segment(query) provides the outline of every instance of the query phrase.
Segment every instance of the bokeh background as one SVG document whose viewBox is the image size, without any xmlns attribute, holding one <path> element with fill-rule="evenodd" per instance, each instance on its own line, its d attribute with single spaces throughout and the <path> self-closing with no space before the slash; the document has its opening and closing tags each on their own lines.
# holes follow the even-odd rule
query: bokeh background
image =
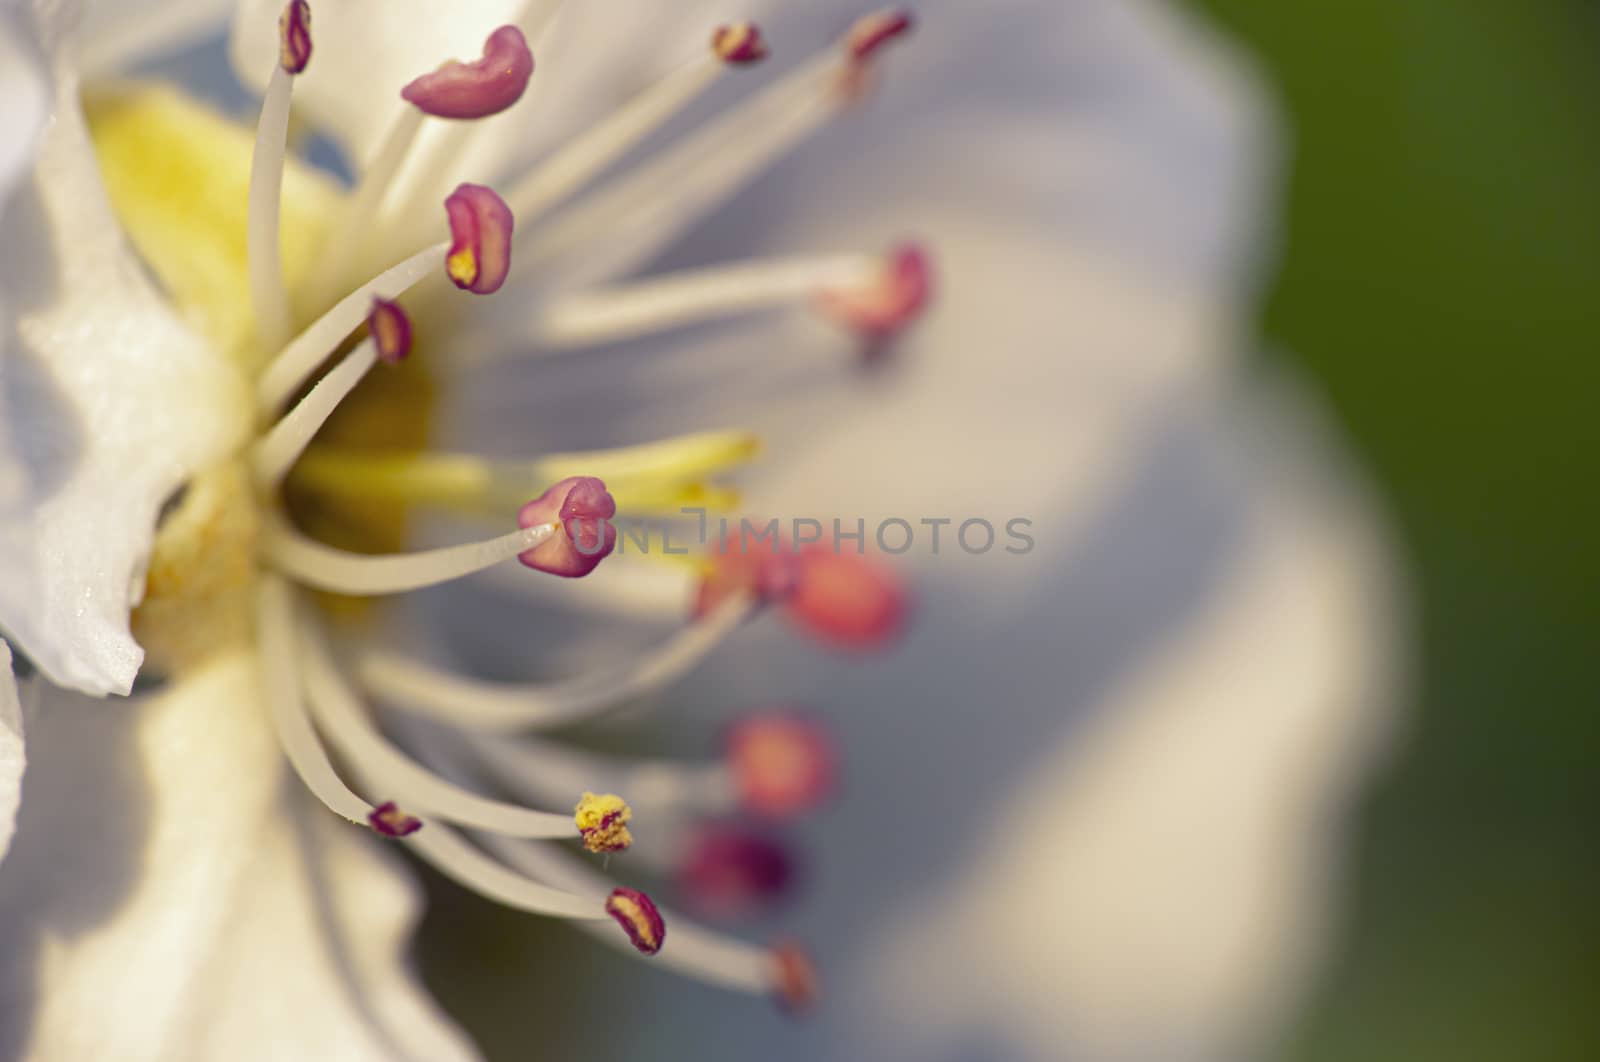
<svg viewBox="0 0 1600 1062">
<path fill-rule="evenodd" d="M 1600 1042 L 1600 853 L 1594 819 L 1600 796 L 1594 753 L 1600 746 L 1600 540 L 1594 463 L 1600 452 L 1595 396 L 1600 373 L 1600 5 L 1588 0 L 1350 0 L 1337 4 L 1207 0 L 1200 4 L 1259 58 L 1291 122 L 1293 158 L 1281 271 L 1261 318 L 1262 334 L 1321 387 L 1383 494 L 1419 595 L 1422 659 L 1415 719 L 1399 758 L 1371 789 L 1360 819 L 1347 931 L 1288 1057 L 1305 1062 L 1592 1059 Z"/>
<path fill-rule="evenodd" d="M 1600 452 L 1596 352 L 1600 320 L 1600 8 L 1593 0 L 1358 0 L 1320 4 L 1274 0 L 1197 0 L 1261 65 L 1287 119 L 1292 159 L 1278 273 L 1258 321 L 1264 347 L 1295 364 L 1325 396 L 1386 502 L 1418 594 L 1421 657 L 1416 702 L 1402 748 L 1363 801 L 1342 929 L 1329 967 L 1284 1056 L 1294 1062 L 1590 1060 L 1600 1039 L 1595 990 L 1600 983 L 1600 848 L 1596 836 L 1600 615 L 1600 539 L 1592 464 Z M 538 1009 L 576 1007 L 620 962 L 535 919 L 506 920 L 432 879 L 436 907 L 420 943 L 431 986 L 496 1051 L 515 1058 L 529 1045 L 519 1017 L 530 951 L 550 953 L 559 966 L 538 989 Z M 474 955 L 470 976 L 443 957 Z M 580 1047 L 540 1041 L 550 1058 Z"/>
</svg>

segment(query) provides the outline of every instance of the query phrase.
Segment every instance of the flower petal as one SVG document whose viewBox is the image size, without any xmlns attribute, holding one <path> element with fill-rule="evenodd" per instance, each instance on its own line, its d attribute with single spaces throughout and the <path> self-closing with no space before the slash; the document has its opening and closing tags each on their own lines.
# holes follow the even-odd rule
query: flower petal
<svg viewBox="0 0 1600 1062">
<path fill-rule="evenodd" d="M 409 976 L 403 950 L 418 909 L 418 893 L 371 837 L 315 808 L 285 767 L 258 691 L 260 676 L 256 659 L 243 653 L 219 658 L 182 682 L 129 704 L 107 704 L 65 694 L 44 706 L 31 739 L 28 793 L 11 858 L 0 869 L 0 1057 L 25 1059 L 114 1058 L 119 1060 L 323 1058 L 452 1062 L 476 1056 Z"/>
<path fill-rule="evenodd" d="M 49 84 L 32 32 L 25 33 L 20 17 L 0 10 L 0 224 L 4 221 L 12 193 L 32 163 L 39 131 L 45 119 L 49 101 Z M 31 550 L 31 536 L 19 534 L 29 505 L 30 482 L 26 466 L 7 443 L 9 435 L 0 421 L 0 627 L 7 615 L 15 614 L 23 605 L 28 578 L 14 568 Z M 8 393 L 8 309 L 5 289 L 0 288 L 0 397 Z"/>
<path fill-rule="evenodd" d="M 2 212 L 11 189 L 31 161 L 36 147 L 36 135 L 45 117 L 49 96 L 49 85 L 33 34 L 25 32 L 20 16 L 0 9 L 0 212 Z"/>
<path fill-rule="evenodd" d="M 20 801 L 21 785 L 26 761 L 24 751 L 23 712 L 13 671 L 12 655 L 9 647 L 0 640 L 0 861 L 4 860 L 14 831 L 16 814 Z"/>
<path fill-rule="evenodd" d="M 1305 990 L 1325 942 L 1326 910 L 1349 803 L 1392 730 L 1403 643 L 1391 555 L 1360 492 L 1352 492 L 1318 439 L 1320 414 L 1287 389 L 1219 408 L 1217 419 L 1184 436 L 1226 491 L 1237 489 L 1235 541 L 1217 559 L 1221 567 L 1169 635 L 1155 639 L 1087 705 L 1075 696 L 1096 679 L 1078 647 L 1092 643 L 1088 613 L 1113 626 L 1113 609 L 1138 610 L 1139 597 L 1165 592 L 1136 544 L 1162 538 L 1155 527 L 1127 526 L 1123 544 L 1092 560 L 1111 572 L 1146 572 L 1143 591 L 1127 586 L 1036 616 L 1039 638 L 1020 669 L 1014 694 L 1047 703 L 1054 684 L 1060 713 L 1078 721 L 1025 758 L 1026 774 L 984 803 L 1001 816 L 1024 809 L 1021 828 L 974 837 L 952 877 L 895 908 L 851 972 L 866 993 L 851 1038 L 873 1027 L 918 1031 L 881 1050 L 848 1051 L 886 1058 L 940 1058 L 936 1046 L 958 1040 L 1002 1044 L 1006 1058 L 1275 1058 L 1272 1039 Z M 1166 514 L 1173 529 L 1184 526 L 1181 503 Z M 1201 490 L 1189 508 L 1209 504 Z M 1170 449 L 1165 461 L 1190 463 Z"/>
<path fill-rule="evenodd" d="M 632 441 L 708 423 L 740 423 L 776 439 L 749 499 L 752 512 L 867 523 L 893 516 L 915 525 L 919 615 L 902 650 L 879 665 L 843 668 L 760 628 L 674 695 L 679 706 L 797 699 L 834 707 L 854 761 L 870 765 L 819 829 L 830 864 L 807 927 L 847 975 L 836 996 L 848 1012 L 798 1050 L 809 1057 L 1058 1057 L 1082 1012 L 1084 1058 L 1235 1057 L 1226 1046 L 1273 1023 L 1313 954 L 1325 897 L 1314 868 L 1336 851 L 1338 812 L 1386 727 L 1396 604 L 1367 499 L 1344 493 L 1335 448 L 1306 444 L 1310 416 L 1291 403 L 1281 435 L 1252 426 L 1283 411 L 1283 399 L 1234 402 L 1240 326 L 1254 296 L 1263 192 L 1273 159 L 1270 118 L 1249 79 L 1169 5 L 1141 0 L 929 1 L 921 32 L 856 130 L 836 130 L 716 218 L 674 261 L 925 240 L 941 263 L 941 301 L 871 378 L 833 384 L 840 344 L 807 328 L 745 327 L 531 367 L 528 378 L 583 419 L 525 401 L 529 389 L 486 376 L 473 414 L 501 452 L 604 444 L 597 423 Z M 744 1058 L 773 1034 L 760 1020 L 726 1019 L 713 1046 L 691 992 L 661 984 L 660 1023 L 614 1050 L 695 1047 L 701 1057 Z M 960 521 L 1032 519 L 1033 551 L 969 556 L 955 541 Z M 1274 905 L 1276 939 L 1241 920 L 1251 896 Z M 1184 948 L 1185 983 L 1166 981 L 1158 959 L 1165 943 Z M 1064 926 L 1115 926 L 1080 958 Z M 1188 903 L 1179 887 L 1198 860 L 1207 904 Z M 1195 1036 L 1192 1052 L 1142 1039 L 1170 1028 Z M 924 518 L 953 519 L 935 557 Z M 960 1039 L 906 1043 L 917 1022 Z M 993 990 L 972 984 L 974 964 L 995 971 Z M 884 860 L 885 820 L 897 822 L 893 859 Z M 1206 850 L 1234 854 L 1229 867 L 1204 860 Z"/>
<path fill-rule="evenodd" d="M 77 65 L 84 79 L 93 79 L 126 71 L 143 62 L 167 56 L 220 34 L 226 26 L 233 0 L 86 0 Z"/>
<path fill-rule="evenodd" d="M 0 613 L 2 627 L 52 681 L 96 694 L 128 692 L 143 655 L 128 631 L 129 606 L 138 594 L 159 508 L 196 469 L 229 453 L 251 424 L 245 383 L 234 369 L 176 319 L 124 242 L 99 180 L 78 106 L 76 79 L 64 64 L 56 71 L 54 114 L 40 143 L 32 179 L 15 189 L 0 224 L 0 299 L 10 318 L 0 322 L 5 417 L 0 442 L 0 468 L 24 469 L 27 479 L 22 504 L 8 504 L 0 492 L 0 541 L 5 543 Z"/>
</svg>

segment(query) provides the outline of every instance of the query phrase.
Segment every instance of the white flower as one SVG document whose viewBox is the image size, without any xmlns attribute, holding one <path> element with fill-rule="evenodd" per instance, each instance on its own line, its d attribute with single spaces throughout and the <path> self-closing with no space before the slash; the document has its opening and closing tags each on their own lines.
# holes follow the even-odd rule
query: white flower
<svg viewBox="0 0 1600 1062">
<path fill-rule="evenodd" d="M 517 2 L 316 4 L 239 3 L 230 40 L 236 68 L 266 99 L 252 135 L 168 92 L 106 82 L 79 117 L 77 72 L 107 73 L 205 31 L 213 4 L 166 5 L 159 20 L 97 7 L 78 38 L 61 6 L 43 1 L 0 15 L 8 142 L 39 147 L 0 161 L 5 203 L 0 370 L 8 412 L 0 459 L 0 625 L 46 678 L 92 695 L 128 692 L 144 651 L 170 684 L 124 707 L 53 694 L 36 711 L 0 698 L 0 822 L 18 775 L 24 722 L 31 761 L 16 843 L 1 873 L 0 1051 L 42 1057 L 463 1057 L 471 1051 L 414 988 L 397 956 L 416 902 L 363 833 L 320 813 L 282 765 L 338 815 L 396 835 L 446 874 L 503 903 L 562 917 L 686 974 L 746 992 L 804 995 L 800 954 L 751 946 L 667 916 L 643 896 L 551 851 L 547 840 L 579 831 L 591 851 L 628 844 L 628 805 L 586 795 L 573 819 L 476 795 L 489 775 L 546 807 L 606 787 L 634 796 L 646 867 L 691 816 L 804 804 L 828 771 L 811 731 L 784 716 L 748 723 L 729 763 L 702 767 L 612 762 L 507 732 L 583 721 L 660 690 L 722 647 L 687 690 L 774 696 L 786 685 L 895 703 L 897 733 L 913 705 L 1003 683 L 1020 694 L 1018 737 L 1055 699 L 1095 701 L 1061 674 L 1061 591 L 1171 435 L 1203 455 L 1235 450 L 1228 359 L 1248 283 L 1260 130 L 1244 89 L 1151 3 L 924 3 L 933 29 L 879 87 L 879 51 L 906 27 L 883 16 L 828 44 L 859 12 L 852 3 L 752 3 L 706 49 L 719 5 L 615 0 Z M 676 630 L 694 576 L 620 557 L 571 587 L 522 572 L 521 588 L 662 640 L 622 661 L 600 644 L 554 663 L 601 662 L 572 681 L 492 682 L 452 669 L 453 656 L 516 672 L 494 647 L 555 649 L 561 622 L 489 623 L 481 593 L 462 621 L 411 595 L 426 642 L 402 647 L 377 626 L 329 621 L 303 591 L 403 594 L 512 558 L 556 575 L 587 574 L 612 500 L 635 515 L 728 496 L 719 478 L 752 454 L 730 417 L 760 430 L 771 456 L 750 478 L 752 504 L 767 513 L 858 518 L 1030 517 L 1044 545 L 1027 563 L 924 563 L 921 592 L 930 620 L 886 668 L 839 669 L 741 626 L 771 594 L 824 635 L 878 641 L 903 618 L 895 583 L 856 562 L 718 568 L 698 623 Z M 972 889 L 1051 896 L 1051 825 L 1023 821 L 1015 849 L 1042 855 L 1001 875 L 943 873 L 949 889 L 883 909 L 894 875 L 850 887 L 891 945 L 938 981 L 915 924 L 937 923 L 1002 985 L 1013 932 Z M 1196 1043 L 1238 1036 L 1230 1001 L 1139 992 L 1149 979 L 1102 948 L 1051 974 L 1069 998 L 1034 1000 L 1014 986 L 936 1012 L 965 1030 L 1003 1018 L 1027 1042 L 1051 1042 L 1057 1004 L 1120 1016 L 1204 1010 Z M 1118 821 L 1145 746 L 1107 723 L 1104 784 L 1024 793 L 1025 807 L 1056 801 L 1066 842 Z M 398 548 L 398 506 L 500 519 L 553 482 L 507 533 L 482 544 L 372 560 L 318 541 L 341 537 L 364 551 Z M 1277 534 L 1303 511 L 1267 478 L 1228 463 L 1198 486 L 1250 528 Z M 363 162 L 352 194 L 284 153 L 291 107 Z M 941 275 L 932 316 L 864 380 L 839 355 L 897 336 L 925 305 L 931 278 L 921 245 L 882 255 L 910 235 L 933 245 Z M 1313 668 L 1262 689 L 1336 728 L 1360 692 L 1322 687 Z M 1221 812 L 1203 820 L 1223 845 L 1264 836 L 1249 882 L 1282 881 L 1280 853 L 1303 843 Z M 878 87 L 882 96 L 755 199 L 735 193 Z M 885 807 L 955 818 L 886 771 L 867 790 Z M 903 960 L 887 993 L 850 992 L 880 1012 L 929 997 Z M 960 644 L 1007 655 L 967 625 L 1038 641 L 1008 662 L 950 659 Z M 1277 951 L 1215 970 L 1217 985 L 1246 985 L 1282 964 Z M 385 717 L 410 754 L 372 726 L 361 695 L 432 719 Z M 833 825 L 843 855 L 881 831 L 858 814 Z M 1074 879 L 1162 866 L 1115 850 Z M 1133 1057 L 1138 1049 L 1080 1022 L 1086 1051 Z M 1349 636 L 1345 613 L 1304 635 L 1313 655 Z M 1346 774 L 1340 757 L 1295 805 L 1318 808 Z M 699 97 L 749 96 L 687 133 Z M 1135 728 L 1174 701 L 1159 691 L 1126 708 Z M 774 78 L 742 70 L 776 41 L 785 63 Z M 413 321 L 422 371 L 372 371 L 409 351 Z M 1303 754 L 1299 731 L 1262 752 L 1275 765 Z M 1145 672 L 1144 631 L 1129 629 L 1129 673 Z M 1076 918 L 1095 920 L 1109 894 L 1087 890 Z"/>
</svg>

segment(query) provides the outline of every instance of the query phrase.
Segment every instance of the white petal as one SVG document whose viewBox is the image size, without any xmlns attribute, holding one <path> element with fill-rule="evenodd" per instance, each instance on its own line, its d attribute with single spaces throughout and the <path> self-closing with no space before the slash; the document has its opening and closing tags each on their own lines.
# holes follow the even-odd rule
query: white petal
<svg viewBox="0 0 1600 1062">
<path fill-rule="evenodd" d="M 867 993 L 855 1027 L 917 1030 L 877 1057 L 940 1058 L 937 1046 L 955 1041 L 995 1043 L 1016 1059 L 1231 1061 L 1263 1056 L 1305 990 L 1321 953 L 1347 803 L 1390 730 L 1401 647 L 1389 557 L 1360 498 L 1342 493 L 1324 455 L 1306 453 L 1309 417 L 1303 404 L 1274 395 L 1274 408 L 1233 410 L 1232 425 L 1214 423 L 1189 444 L 1214 449 L 1226 477 L 1243 476 L 1242 514 L 1219 582 L 1172 636 L 1154 641 L 1141 661 L 1121 674 L 1068 735 L 1025 757 L 1026 776 L 985 805 L 992 829 L 969 839 L 952 878 L 901 904 L 875 932 L 854 975 Z M 1075 643 L 1085 627 L 1071 607 L 1037 615 L 1037 642 L 1015 674 L 1011 695 L 1046 698 L 1054 681 L 1063 717 L 1073 715 Z M 1121 607 L 1137 607 L 1138 590 L 1128 589 Z M 1285 422 L 1263 431 L 1262 415 Z"/>
<path fill-rule="evenodd" d="M 28 475 L 26 504 L 0 506 L 0 540 L 6 543 L 0 625 L 52 681 L 96 694 L 127 692 L 143 656 L 128 630 L 129 603 L 138 591 L 159 508 L 195 469 L 230 452 L 250 425 L 245 386 L 235 369 L 176 319 L 124 242 L 103 191 L 78 107 L 76 81 L 64 65 L 57 75 L 55 109 L 40 146 L 33 178 L 16 189 L 0 225 L 0 297 L 11 317 L 3 326 L 5 433 L 0 439 L 0 468 L 21 466 Z"/>
<path fill-rule="evenodd" d="M 1204 33 L 1162 4 L 1129 0 L 927 4 L 919 38 L 893 60 L 882 100 L 720 216 L 681 258 L 880 245 L 905 236 L 926 237 L 943 265 L 940 304 L 877 377 L 835 385 L 840 349 L 806 329 L 749 328 L 541 364 L 518 386 L 475 379 L 476 417 L 497 451 L 593 445 L 604 432 L 631 441 L 696 426 L 749 426 L 777 438 L 748 506 L 767 515 L 863 518 L 1033 518 L 1038 548 L 1027 557 L 963 557 L 947 529 L 942 556 L 930 557 L 926 530 L 911 557 L 922 602 L 912 640 L 891 658 L 851 666 L 757 630 L 673 696 L 679 706 L 811 702 L 833 711 L 856 769 L 845 804 L 815 831 L 821 866 L 800 931 L 844 977 L 840 1020 L 776 1052 L 769 1020 L 663 984 L 662 1020 L 628 1044 L 713 1057 L 884 1057 L 1061 1057 L 1075 1030 L 1086 1061 L 1215 1057 L 1269 1032 L 1305 981 L 1326 912 L 1321 868 L 1337 849 L 1342 805 L 1386 727 L 1396 604 L 1368 503 L 1340 487 L 1336 446 L 1308 445 L 1315 418 L 1294 404 L 1234 402 L 1240 323 L 1251 306 L 1272 149 L 1270 119 L 1251 84 Z M 1282 414 L 1289 427 L 1263 434 L 1251 422 Z M 1162 1034 L 1191 1037 L 1193 1051 L 1173 1054 Z M 1231 856 L 1234 862 L 1198 860 L 1194 845 Z M 1174 947 L 1174 974 L 1160 967 L 1163 944 Z M 1251 902 L 1273 928 L 1253 933 Z M 921 1022 L 945 1054 L 912 1035 Z M 1190 871 L 1204 902 L 1185 901 Z"/>
<path fill-rule="evenodd" d="M 220 34 L 226 26 L 233 0 L 87 0 L 80 36 L 79 68 L 86 80 L 125 71 L 142 62 L 161 58 Z"/>
<path fill-rule="evenodd" d="M 254 657 L 242 654 L 222 658 L 164 691 L 123 705 L 66 696 L 45 706 L 31 739 L 28 791 L 12 856 L 0 869 L 0 1057 L 30 1059 L 114 1058 L 122 1062 L 312 1058 L 451 1062 L 476 1056 L 409 976 L 403 949 L 419 908 L 416 890 L 374 838 L 313 808 L 284 764 L 258 693 L 259 675 Z"/>
<path fill-rule="evenodd" d="M 12 655 L 9 647 L 0 640 L 0 861 L 4 860 L 13 835 L 25 764 L 23 713 L 13 669 Z"/>
<path fill-rule="evenodd" d="M 48 106 L 49 86 L 33 35 L 25 30 L 20 15 L 0 8 L 0 211 L 2 211 L 11 189 L 32 159 L 36 144 L 36 136 Z"/>
<path fill-rule="evenodd" d="M 21 17 L 0 9 L 0 226 L 4 223 L 13 190 L 32 164 L 39 130 L 44 121 L 49 101 L 49 84 L 31 32 L 25 33 Z M 31 502 L 28 469 L 11 443 L 10 428 L 0 421 L 0 627 L 4 627 L 5 617 L 17 614 L 29 601 L 28 587 L 31 580 L 23 567 L 31 554 L 32 540 L 26 521 Z M 10 392 L 8 365 L 13 358 L 6 290 L 0 287 L 0 397 Z"/>
</svg>

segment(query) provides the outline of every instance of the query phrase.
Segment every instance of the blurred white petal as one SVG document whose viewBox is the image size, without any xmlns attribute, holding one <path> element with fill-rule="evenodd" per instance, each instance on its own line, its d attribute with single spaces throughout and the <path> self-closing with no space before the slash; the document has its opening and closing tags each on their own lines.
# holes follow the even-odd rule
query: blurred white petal
<svg viewBox="0 0 1600 1062">
<path fill-rule="evenodd" d="M 33 34 L 27 30 L 20 15 L 0 8 L 0 211 L 11 189 L 31 160 L 36 144 L 37 132 L 44 119 L 48 103 L 49 85 Z"/>
<path fill-rule="evenodd" d="M 39 131 L 46 117 L 50 87 L 33 33 L 24 26 L 20 15 L 0 8 L 0 226 L 4 223 L 13 191 L 32 163 Z M 29 518 L 30 484 L 27 466 L 11 444 L 10 429 L 0 422 L 0 617 L 17 614 L 27 604 L 31 575 L 26 569 L 33 547 Z M 11 364 L 14 356 L 8 293 L 0 287 L 0 413 L 7 409 L 3 399 L 10 391 Z"/>
<path fill-rule="evenodd" d="M 12 655 L 9 647 L 0 640 L 0 861 L 4 860 L 14 831 L 16 814 L 20 803 L 21 785 L 26 761 L 24 748 L 23 713 L 13 669 Z"/>
<path fill-rule="evenodd" d="M 87 0 L 80 32 L 80 49 L 76 61 L 82 76 L 91 79 L 126 71 L 142 62 L 160 59 L 222 33 L 234 0 Z"/>
<path fill-rule="evenodd" d="M 411 978 L 403 950 L 419 908 L 415 888 L 373 838 L 315 808 L 287 770 L 259 694 L 260 676 L 252 655 L 225 656 L 167 689 L 123 705 L 63 695 L 44 705 L 31 738 L 28 792 L 11 857 L 0 869 L 0 952 L 8 957 L 0 983 L 0 1057 L 31 1059 L 115 1058 L 122 1062 L 312 1058 L 449 1062 L 476 1056 Z"/>
<path fill-rule="evenodd" d="M 856 1026 L 918 1030 L 876 1057 L 943 1058 L 938 1043 L 994 1043 L 1008 1059 L 1230 1061 L 1262 1055 L 1305 988 L 1321 950 L 1346 804 L 1390 728 L 1401 648 L 1390 562 L 1363 499 L 1344 490 L 1339 470 L 1307 443 L 1315 417 L 1296 396 L 1277 394 L 1260 406 L 1229 406 L 1188 445 L 1211 448 L 1221 474 L 1238 481 L 1246 519 L 1219 583 L 1176 632 L 1152 645 L 1067 736 L 1030 757 L 1027 774 L 988 805 L 992 830 L 965 838 L 961 873 L 898 907 L 874 932 L 869 960 L 852 973 L 867 996 Z M 1056 624 L 1044 613 L 1017 692 L 1047 697 L 1053 672 L 1066 708 L 1073 675 L 1050 658 L 1072 659 L 1072 623 Z"/>
<path fill-rule="evenodd" d="M 882 97 L 716 216 L 673 260 L 882 247 L 908 236 L 926 241 L 941 264 L 940 302 L 874 376 L 837 381 L 850 344 L 803 319 L 754 322 L 531 365 L 472 381 L 453 430 L 503 454 L 644 438 L 705 425 L 751 427 L 773 442 L 745 507 L 764 516 L 881 519 L 1030 517 L 1038 548 L 1026 557 L 963 555 L 947 526 L 939 558 L 924 527 L 910 556 L 922 605 L 910 641 L 890 659 L 846 666 L 767 628 L 751 632 L 674 696 L 684 706 L 803 702 L 830 709 L 845 735 L 853 777 L 843 805 L 815 828 L 821 866 L 798 932 L 814 941 L 835 990 L 816 1027 L 777 1032 L 772 1019 L 662 982 L 648 1027 L 616 1033 L 637 1050 L 694 1045 L 701 1057 L 1063 1058 L 1125 1060 L 1237 1059 L 1283 1020 L 1317 951 L 1345 797 L 1381 743 L 1396 685 L 1398 618 L 1385 545 L 1365 496 L 1345 486 L 1336 442 L 1320 438 L 1316 414 L 1293 396 L 1236 397 L 1245 323 L 1253 313 L 1276 159 L 1273 119 L 1249 73 L 1202 28 L 1165 3 L 1073 0 L 1065 3 L 925 4 L 916 42 L 892 59 Z"/>
<path fill-rule="evenodd" d="M 104 194 L 79 111 L 75 76 L 63 63 L 57 72 L 52 116 L 39 146 L 33 177 L 15 188 L 0 224 L 0 294 L 11 316 L 3 328 L 5 430 L 0 439 L 0 468 L 22 468 L 27 478 L 25 503 L 0 505 L 0 540 L 7 544 L 0 625 L 52 681 L 96 694 L 127 692 L 143 656 L 127 629 L 131 599 L 139 587 L 159 508 L 199 466 L 229 451 L 250 423 L 242 378 L 176 318 L 125 243 Z"/>
</svg>

